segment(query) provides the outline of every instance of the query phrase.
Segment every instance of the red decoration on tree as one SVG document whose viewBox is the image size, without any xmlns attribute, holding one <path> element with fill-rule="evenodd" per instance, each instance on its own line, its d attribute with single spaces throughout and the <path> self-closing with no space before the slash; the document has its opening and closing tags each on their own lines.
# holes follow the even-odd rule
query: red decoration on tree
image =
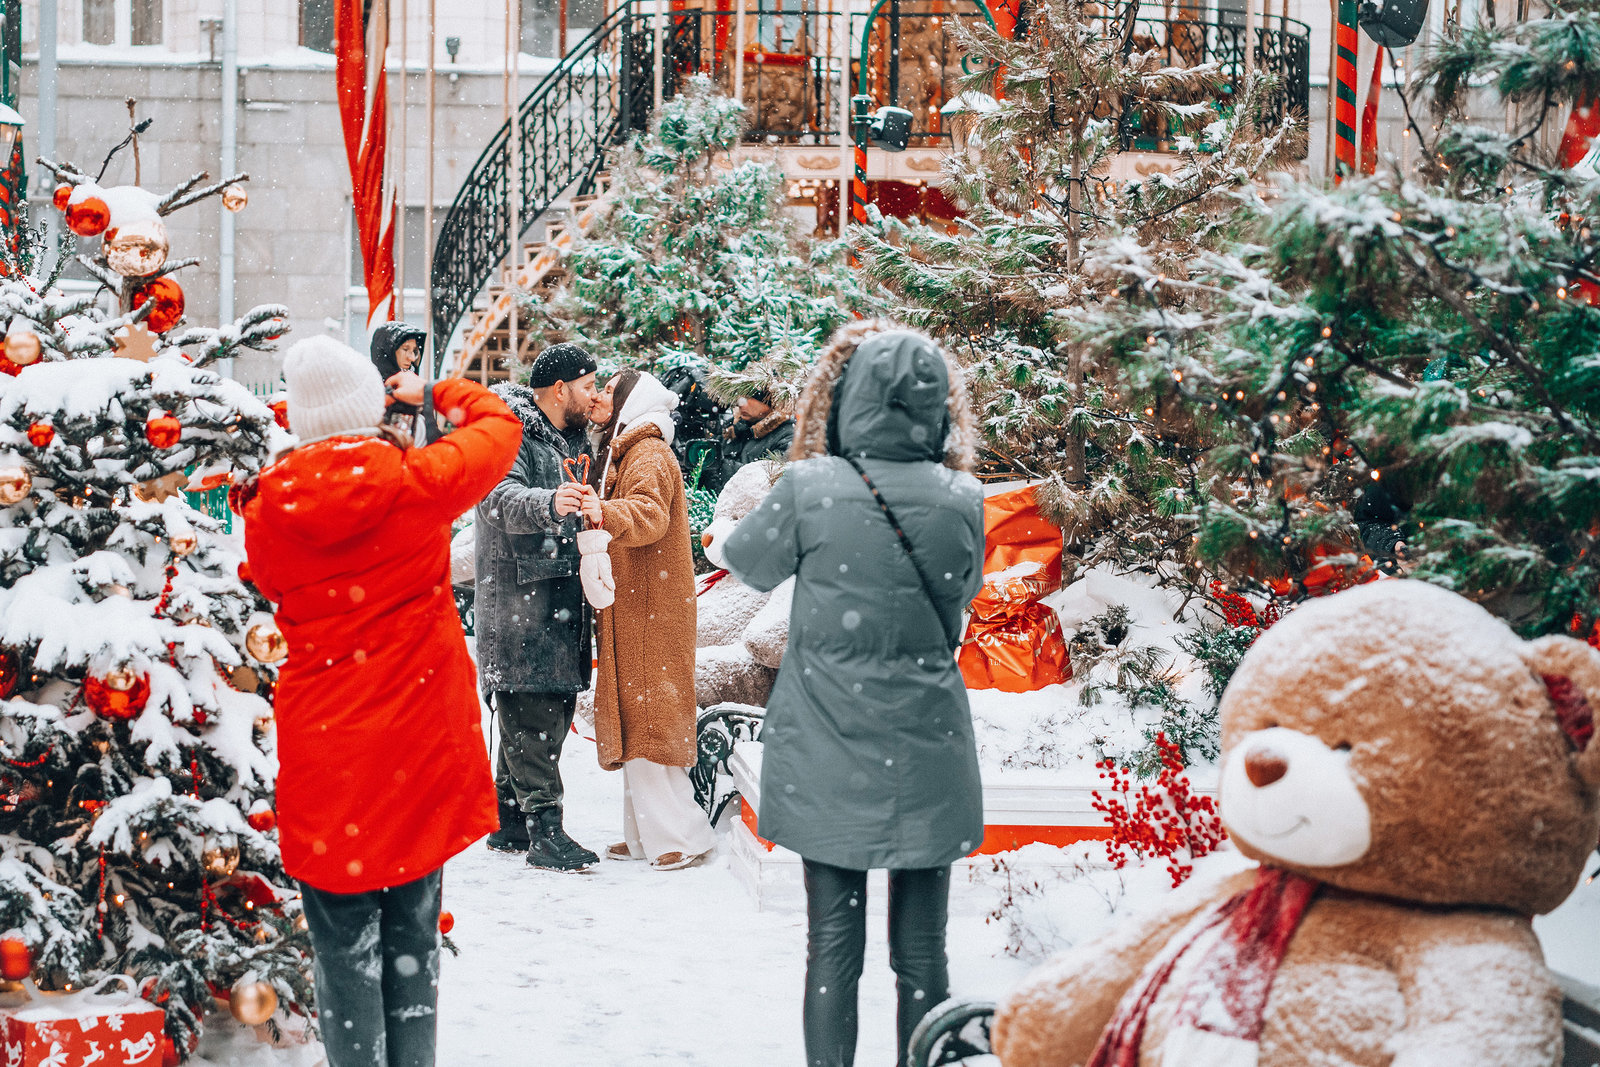
<svg viewBox="0 0 1600 1067">
<path fill-rule="evenodd" d="M 52 198 L 52 203 L 57 211 L 67 211 L 68 201 L 74 188 L 71 183 L 61 183 L 56 186 Z"/>
<path fill-rule="evenodd" d="M 104 718 L 116 720 L 130 720 L 138 715 L 146 706 L 150 693 L 150 684 L 147 676 L 137 674 L 129 668 L 119 668 L 110 672 L 103 678 L 92 676 L 85 679 L 83 693 L 85 701 L 94 712 Z"/>
<path fill-rule="evenodd" d="M 237 577 L 242 583 L 249 584 L 253 582 L 251 570 L 247 561 L 241 561 L 237 568 Z"/>
<path fill-rule="evenodd" d="M 47 447 L 53 440 L 55 433 L 53 426 L 50 422 L 41 420 L 33 423 L 28 427 L 26 434 L 29 441 L 34 447 L 42 449 Z"/>
<path fill-rule="evenodd" d="M 1193 874 L 1192 860 L 1210 853 L 1226 836 L 1212 799 L 1191 793 L 1179 747 L 1159 732 L 1153 739 L 1161 754 L 1162 769 L 1154 786 L 1142 786 L 1133 794 L 1133 777 L 1109 759 L 1097 761 L 1101 778 L 1111 778 L 1109 799 L 1094 790 L 1092 807 L 1104 814 L 1112 833 L 1106 844 L 1108 861 L 1119 870 L 1127 865 L 1131 853 L 1143 859 L 1158 857 L 1165 859 L 1175 888 Z M 1127 801 L 1131 795 L 1135 803 L 1130 811 Z"/>
<path fill-rule="evenodd" d="M 66 212 L 67 226 L 77 235 L 87 237 L 99 235 L 106 229 L 110 221 L 110 211 L 108 205 L 100 198 L 91 196 L 67 207 Z"/>
<path fill-rule="evenodd" d="M 17 689 L 21 674 L 19 658 L 15 652 L 8 650 L 0 649 L 0 700 L 8 699 Z"/>
<path fill-rule="evenodd" d="M 275 813 L 272 809 L 269 808 L 250 813 L 246 819 L 247 824 L 257 832 L 266 833 L 273 829 L 276 825 L 276 818 Z"/>
<path fill-rule="evenodd" d="M 453 913 L 446 911 L 441 911 L 438 922 L 439 930 L 441 934 L 447 935 L 453 930 L 454 924 Z"/>
<path fill-rule="evenodd" d="M 270 403 L 268 406 L 273 411 L 275 421 L 279 427 L 287 431 L 289 430 L 289 424 L 286 401 L 282 400 L 278 400 Z"/>
<path fill-rule="evenodd" d="M 157 449 L 168 449 L 177 444 L 181 436 L 182 424 L 178 419 L 170 415 L 162 415 L 147 420 L 145 427 L 146 438 Z"/>
<path fill-rule="evenodd" d="M 179 1067 L 182 1061 L 173 1038 L 168 1035 L 162 1034 L 162 1067 Z"/>
<path fill-rule="evenodd" d="M 169 277 L 160 277 L 136 289 L 132 296 L 132 308 L 137 309 L 149 301 L 153 306 L 144 323 L 153 333 L 164 333 L 176 326 L 184 313 L 184 296 L 181 286 Z"/>
<path fill-rule="evenodd" d="M 232 483 L 232 472 L 222 472 L 205 476 L 200 481 L 197 491 L 204 492 Z"/>
<path fill-rule="evenodd" d="M 24 940 L 14 937 L 0 939 L 0 978 L 10 981 L 21 981 L 32 974 L 33 958 L 31 950 Z"/>
</svg>

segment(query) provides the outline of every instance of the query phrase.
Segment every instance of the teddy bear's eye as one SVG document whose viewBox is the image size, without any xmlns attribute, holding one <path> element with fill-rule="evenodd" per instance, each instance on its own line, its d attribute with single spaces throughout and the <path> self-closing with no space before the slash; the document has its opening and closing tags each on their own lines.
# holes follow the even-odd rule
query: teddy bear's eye
<svg viewBox="0 0 1600 1067">
<path fill-rule="evenodd" d="M 1334 751 L 1342 753 L 1349 753 L 1351 750 L 1351 746 L 1347 741 L 1333 746 Z"/>
</svg>

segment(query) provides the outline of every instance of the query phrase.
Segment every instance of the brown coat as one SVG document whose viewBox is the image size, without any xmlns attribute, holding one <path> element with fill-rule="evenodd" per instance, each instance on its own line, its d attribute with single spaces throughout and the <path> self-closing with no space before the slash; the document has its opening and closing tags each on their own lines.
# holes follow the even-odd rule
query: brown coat
<svg viewBox="0 0 1600 1067">
<path fill-rule="evenodd" d="M 694 670 L 696 631 L 695 585 L 685 491 L 680 469 L 659 428 L 647 423 L 628 430 L 612 444 L 612 465 L 602 503 L 603 528 L 612 534 L 609 550 L 617 594 L 613 607 L 597 612 L 598 634 L 595 709 L 595 730 L 600 766 L 612 771 L 633 758 L 671 766 L 692 766 L 697 758 Z"/>
</svg>

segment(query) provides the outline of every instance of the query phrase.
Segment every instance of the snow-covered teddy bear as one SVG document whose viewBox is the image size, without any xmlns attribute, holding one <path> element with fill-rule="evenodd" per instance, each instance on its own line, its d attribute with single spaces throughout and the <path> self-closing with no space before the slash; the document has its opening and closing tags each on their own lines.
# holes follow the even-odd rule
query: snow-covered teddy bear
<svg viewBox="0 0 1600 1067">
<path fill-rule="evenodd" d="M 769 594 L 754 590 L 723 570 L 701 579 L 697 609 L 696 700 L 702 709 L 726 702 L 765 706 L 786 646 L 793 581 L 786 582 Z M 721 543 L 741 519 L 758 508 L 782 470 L 779 463 L 760 461 L 741 467 L 724 486 L 714 507 L 713 519 L 700 538 L 707 557 L 717 568 L 725 568 Z"/>
<path fill-rule="evenodd" d="M 1600 747 L 1593 718 L 1600 701 L 1600 652 L 1565 636 L 1526 641 L 1463 597 L 1416 581 L 1375 582 L 1301 607 L 1263 634 L 1243 660 L 1222 700 L 1221 818 L 1238 848 L 1261 865 L 1205 890 L 1179 889 L 1157 911 L 1043 964 L 1001 1003 L 993 1045 L 1005 1067 L 1084 1065 L 1318 1067 L 1554 1067 L 1562 1061 L 1561 996 L 1543 962 L 1529 917 L 1552 910 L 1574 889 L 1600 832 Z"/>
</svg>

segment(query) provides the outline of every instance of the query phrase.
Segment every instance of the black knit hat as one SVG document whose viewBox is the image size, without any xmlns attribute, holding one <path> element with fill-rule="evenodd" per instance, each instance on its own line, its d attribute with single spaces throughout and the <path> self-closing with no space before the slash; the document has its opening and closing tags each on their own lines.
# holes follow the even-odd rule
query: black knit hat
<svg viewBox="0 0 1600 1067">
<path fill-rule="evenodd" d="M 546 388 L 560 382 L 572 381 L 597 371 L 597 364 L 593 357 L 583 348 L 570 342 L 563 342 L 548 347 L 540 354 L 532 365 L 527 384 L 534 389 Z"/>
</svg>

